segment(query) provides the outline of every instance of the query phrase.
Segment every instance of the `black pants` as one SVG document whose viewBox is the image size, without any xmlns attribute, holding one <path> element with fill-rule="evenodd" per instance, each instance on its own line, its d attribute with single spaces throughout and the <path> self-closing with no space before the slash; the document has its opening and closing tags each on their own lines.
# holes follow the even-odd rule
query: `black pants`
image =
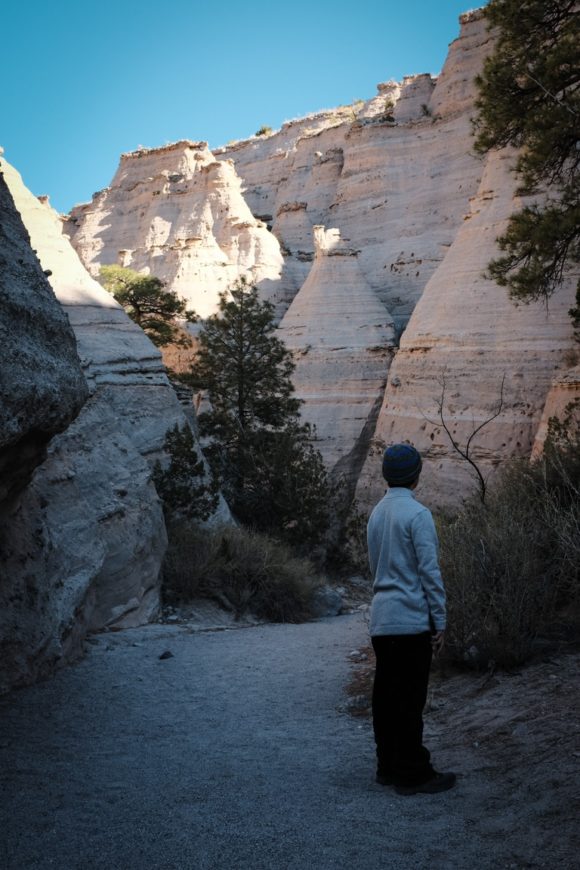
<svg viewBox="0 0 580 870">
<path fill-rule="evenodd" d="M 430 753 L 423 745 L 423 720 L 422 715 L 426 700 L 432 653 L 430 632 L 420 634 L 373 636 L 372 642 L 376 657 L 376 667 L 372 701 L 373 723 L 378 763 L 378 773 L 393 780 L 396 785 L 414 785 L 424 782 L 435 774 L 430 762 Z"/>
</svg>

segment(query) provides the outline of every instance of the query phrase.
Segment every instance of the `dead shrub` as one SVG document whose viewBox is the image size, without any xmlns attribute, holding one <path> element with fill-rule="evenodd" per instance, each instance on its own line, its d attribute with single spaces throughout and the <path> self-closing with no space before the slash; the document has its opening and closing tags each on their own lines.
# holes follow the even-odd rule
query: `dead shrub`
<svg viewBox="0 0 580 870">
<path fill-rule="evenodd" d="M 523 662 L 531 656 L 538 637 L 547 634 L 577 607 L 580 600 L 580 446 L 577 439 L 565 445 L 549 442 L 543 457 L 535 463 L 516 461 L 506 468 L 489 490 L 485 505 L 476 498 L 469 500 L 455 517 L 438 517 L 441 543 L 441 563 L 448 596 L 449 624 L 447 635 L 448 654 L 456 661 L 482 666 L 491 663 L 509 667 Z"/>
<path fill-rule="evenodd" d="M 163 568 L 165 598 L 175 603 L 183 603 L 202 597 L 213 599 L 239 616 L 248 611 L 263 619 L 274 622 L 300 622 L 310 618 L 313 594 L 322 583 L 308 559 L 296 557 L 289 548 L 263 534 L 236 527 L 226 527 L 214 530 L 202 529 L 190 523 L 179 523 L 169 528 L 169 544 Z"/>
</svg>

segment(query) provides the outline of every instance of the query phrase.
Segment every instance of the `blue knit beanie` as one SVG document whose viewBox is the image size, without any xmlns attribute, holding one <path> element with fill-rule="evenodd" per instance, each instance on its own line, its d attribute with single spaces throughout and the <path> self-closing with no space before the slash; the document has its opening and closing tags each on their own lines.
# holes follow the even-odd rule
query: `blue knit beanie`
<svg viewBox="0 0 580 870">
<path fill-rule="evenodd" d="M 383 457 L 382 472 L 385 479 L 390 486 L 407 486 L 413 483 L 420 473 L 422 466 L 422 461 L 419 453 L 411 444 L 396 444 L 388 447 L 385 451 Z"/>
</svg>

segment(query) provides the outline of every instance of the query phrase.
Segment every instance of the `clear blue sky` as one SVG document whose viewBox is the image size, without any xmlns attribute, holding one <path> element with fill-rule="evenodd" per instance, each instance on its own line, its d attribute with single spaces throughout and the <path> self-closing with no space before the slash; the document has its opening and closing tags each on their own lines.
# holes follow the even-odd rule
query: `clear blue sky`
<svg viewBox="0 0 580 870">
<path fill-rule="evenodd" d="M 470 8 L 469 0 L 261 0 L 206 2 L 167 0 L 4 0 L 2 20 L 0 144 L 35 195 L 48 193 L 55 208 L 65 212 L 111 182 L 121 152 L 143 145 L 150 148 L 183 138 L 207 140 L 214 147 L 249 136 L 264 124 L 277 128 L 287 119 L 374 95 L 377 82 L 423 72 L 439 73 L 450 42 L 459 35 L 458 15 Z"/>
</svg>

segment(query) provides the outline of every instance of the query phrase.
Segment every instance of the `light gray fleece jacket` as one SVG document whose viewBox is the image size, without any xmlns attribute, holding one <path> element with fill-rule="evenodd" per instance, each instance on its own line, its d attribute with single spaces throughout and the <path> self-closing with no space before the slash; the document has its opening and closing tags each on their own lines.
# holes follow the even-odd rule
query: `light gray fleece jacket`
<svg viewBox="0 0 580 870">
<path fill-rule="evenodd" d="M 438 562 L 438 540 L 431 512 L 416 500 L 411 490 L 403 487 L 392 487 L 375 507 L 369 519 L 367 533 L 370 567 L 374 581 L 373 586 L 374 595 L 371 608 L 370 632 L 372 636 L 381 635 L 417 634 L 429 630 L 444 630 L 446 626 L 446 597 Z"/>
</svg>

